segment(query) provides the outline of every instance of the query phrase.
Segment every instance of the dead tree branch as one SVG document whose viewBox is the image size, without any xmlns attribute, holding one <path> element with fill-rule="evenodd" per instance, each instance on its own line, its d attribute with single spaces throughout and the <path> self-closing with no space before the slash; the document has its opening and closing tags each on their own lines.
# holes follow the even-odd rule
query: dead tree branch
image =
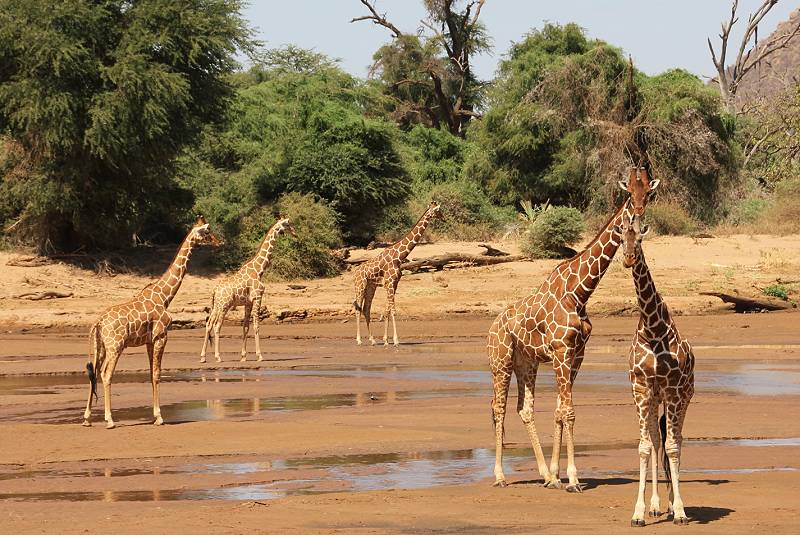
<svg viewBox="0 0 800 535">
<path fill-rule="evenodd" d="M 49 291 L 35 292 L 29 292 L 13 295 L 10 297 L 13 299 L 17 299 L 32 300 L 36 301 L 41 300 L 61 298 L 68 298 L 73 296 L 73 292 L 61 292 L 53 290 L 47 290 Z"/>
<path fill-rule="evenodd" d="M 403 34 L 397 27 L 387 20 L 386 14 L 380 15 L 375 8 L 368 0 L 359 0 L 371 13 L 371 15 L 364 16 L 351 19 L 350 23 L 366 20 L 370 20 L 374 24 L 382 26 L 390 30 L 393 34 L 395 38 L 400 38 Z"/>
</svg>

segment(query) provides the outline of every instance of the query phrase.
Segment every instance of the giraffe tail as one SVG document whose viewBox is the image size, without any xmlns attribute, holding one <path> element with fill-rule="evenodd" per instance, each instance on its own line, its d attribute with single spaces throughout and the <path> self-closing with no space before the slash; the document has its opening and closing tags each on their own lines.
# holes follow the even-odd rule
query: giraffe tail
<svg viewBox="0 0 800 535">
<path fill-rule="evenodd" d="M 91 388 L 91 393 L 96 401 L 97 399 L 97 381 L 96 370 L 98 362 L 99 351 L 101 342 L 99 330 L 97 324 L 94 324 L 90 331 L 90 350 L 89 361 L 86 365 L 87 372 Z"/>
<path fill-rule="evenodd" d="M 357 300 L 353 300 L 353 305 L 356 311 L 361 312 L 362 312 L 362 308 L 359 304 Z"/>
<path fill-rule="evenodd" d="M 659 425 L 661 444 L 662 458 L 662 462 L 666 478 L 668 483 L 672 482 L 668 455 L 665 448 L 667 433 L 666 413 L 663 412 L 659 420 Z"/>
</svg>

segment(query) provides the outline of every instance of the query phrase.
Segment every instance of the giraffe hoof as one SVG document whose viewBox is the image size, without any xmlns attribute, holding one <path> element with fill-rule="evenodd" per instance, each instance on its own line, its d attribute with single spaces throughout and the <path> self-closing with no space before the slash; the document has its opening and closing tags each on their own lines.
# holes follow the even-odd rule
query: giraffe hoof
<svg viewBox="0 0 800 535">
<path fill-rule="evenodd" d="M 631 522 L 631 526 L 634 527 L 645 527 L 645 523 L 644 519 L 632 519 Z"/>
<path fill-rule="evenodd" d="M 154 425 L 158 426 L 163 425 L 163 418 L 160 416 L 158 416 L 153 423 Z"/>
<path fill-rule="evenodd" d="M 87 427 L 91 427 L 92 425 L 90 421 L 88 420 L 84 420 L 82 424 L 82 426 Z"/>
<path fill-rule="evenodd" d="M 544 483 L 544 487 L 550 489 L 561 489 L 562 485 L 560 480 L 556 479 L 552 479 Z"/>
<path fill-rule="evenodd" d="M 108 422 L 107 423 L 106 428 L 109 429 L 114 429 L 115 427 L 115 423 L 112 421 Z"/>
<path fill-rule="evenodd" d="M 240 362 L 246 362 L 246 356 L 243 356 L 240 358 Z"/>
<path fill-rule="evenodd" d="M 678 517 L 674 518 L 673 523 L 676 525 L 687 525 L 689 524 L 689 520 L 688 518 L 684 516 L 685 517 Z"/>
<path fill-rule="evenodd" d="M 575 484 L 577 485 L 570 485 L 566 487 L 566 491 L 570 493 L 582 493 L 582 488 L 580 484 Z"/>
<path fill-rule="evenodd" d="M 653 510 L 650 510 L 648 514 L 652 517 L 657 517 L 661 516 L 661 512 L 657 509 Z"/>
<path fill-rule="evenodd" d="M 504 488 L 508 486 L 508 483 L 504 479 L 502 480 L 498 480 L 494 482 L 492 486 L 495 487 Z"/>
<path fill-rule="evenodd" d="M 206 361 L 205 357 L 201 357 L 199 361 L 201 363 L 205 363 Z"/>
<path fill-rule="evenodd" d="M 258 361 L 260 362 L 264 360 L 263 356 L 259 354 L 257 360 Z"/>
</svg>

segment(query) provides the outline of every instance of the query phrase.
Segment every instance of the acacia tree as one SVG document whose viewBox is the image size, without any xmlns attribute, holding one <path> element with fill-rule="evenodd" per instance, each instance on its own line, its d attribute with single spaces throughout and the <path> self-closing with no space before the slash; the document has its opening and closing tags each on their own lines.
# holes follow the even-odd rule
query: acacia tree
<svg viewBox="0 0 800 535">
<path fill-rule="evenodd" d="M 0 217 L 43 249 L 72 249 L 84 246 L 112 246 L 128 242 L 133 234 L 165 238 L 182 222 L 191 204 L 191 194 L 172 181 L 172 162 L 182 147 L 193 140 L 202 125 L 221 118 L 232 91 L 224 78 L 237 67 L 233 56 L 238 49 L 251 50 L 250 33 L 240 15 L 240 0 L 108 0 L 103 2 L 42 0 L 34 2 L 0 0 L 0 133 L 6 136 L 6 150 L 0 153 L 0 170 L 5 170 L 0 191 Z"/>
<path fill-rule="evenodd" d="M 758 26 L 763 19 L 778 2 L 778 0 L 764 0 L 760 6 L 750 15 L 735 58 L 732 64 L 728 65 L 728 49 L 731 29 L 739 20 L 737 15 L 738 5 L 738 0 L 734 0 L 732 4 L 730 18 L 721 24 L 720 47 L 717 53 L 709 37 L 708 44 L 714 65 L 717 71 L 717 80 L 721 96 L 726 105 L 729 112 L 735 112 L 735 99 L 738 88 L 743 78 L 755 67 L 775 52 L 788 46 L 791 41 L 800 33 L 800 22 L 787 27 L 782 33 L 759 47 L 758 40 Z"/>
<path fill-rule="evenodd" d="M 462 136 L 469 121 L 480 114 L 476 112 L 482 100 L 484 84 L 475 77 L 471 67 L 471 58 L 490 48 L 484 27 L 478 20 L 486 0 L 469 0 L 462 5 L 456 0 L 424 0 L 427 16 L 421 23 L 424 29 L 414 34 L 404 32 L 388 20 L 386 15 L 378 12 L 374 3 L 367 0 L 359 0 L 369 11 L 368 15 L 353 18 L 350 22 L 369 21 L 390 30 L 393 42 L 386 45 L 376 52 L 373 72 L 377 72 L 396 101 L 395 118 L 402 124 L 420 123 L 435 127 L 445 126 L 452 134 Z"/>
</svg>

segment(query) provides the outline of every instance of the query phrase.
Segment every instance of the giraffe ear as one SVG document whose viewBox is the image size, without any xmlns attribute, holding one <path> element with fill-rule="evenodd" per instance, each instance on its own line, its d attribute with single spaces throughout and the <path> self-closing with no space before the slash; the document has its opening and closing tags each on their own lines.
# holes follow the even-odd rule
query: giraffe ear
<svg viewBox="0 0 800 535">
<path fill-rule="evenodd" d="M 622 227 L 618 225 L 614 225 L 613 230 L 613 232 L 620 234 L 624 233 Z"/>
<path fill-rule="evenodd" d="M 650 192 L 654 192 L 660 183 L 660 179 L 653 179 L 649 184 L 650 188 Z"/>
<path fill-rule="evenodd" d="M 629 183 L 628 180 L 621 180 L 617 182 L 619 187 L 624 191 L 628 192 L 628 187 Z"/>
<path fill-rule="evenodd" d="M 640 235 L 643 236 L 644 236 L 649 233 L 650 229 L 651 228 L 647 225 L 644 225 L 640 230 Z"/>
</svg>

